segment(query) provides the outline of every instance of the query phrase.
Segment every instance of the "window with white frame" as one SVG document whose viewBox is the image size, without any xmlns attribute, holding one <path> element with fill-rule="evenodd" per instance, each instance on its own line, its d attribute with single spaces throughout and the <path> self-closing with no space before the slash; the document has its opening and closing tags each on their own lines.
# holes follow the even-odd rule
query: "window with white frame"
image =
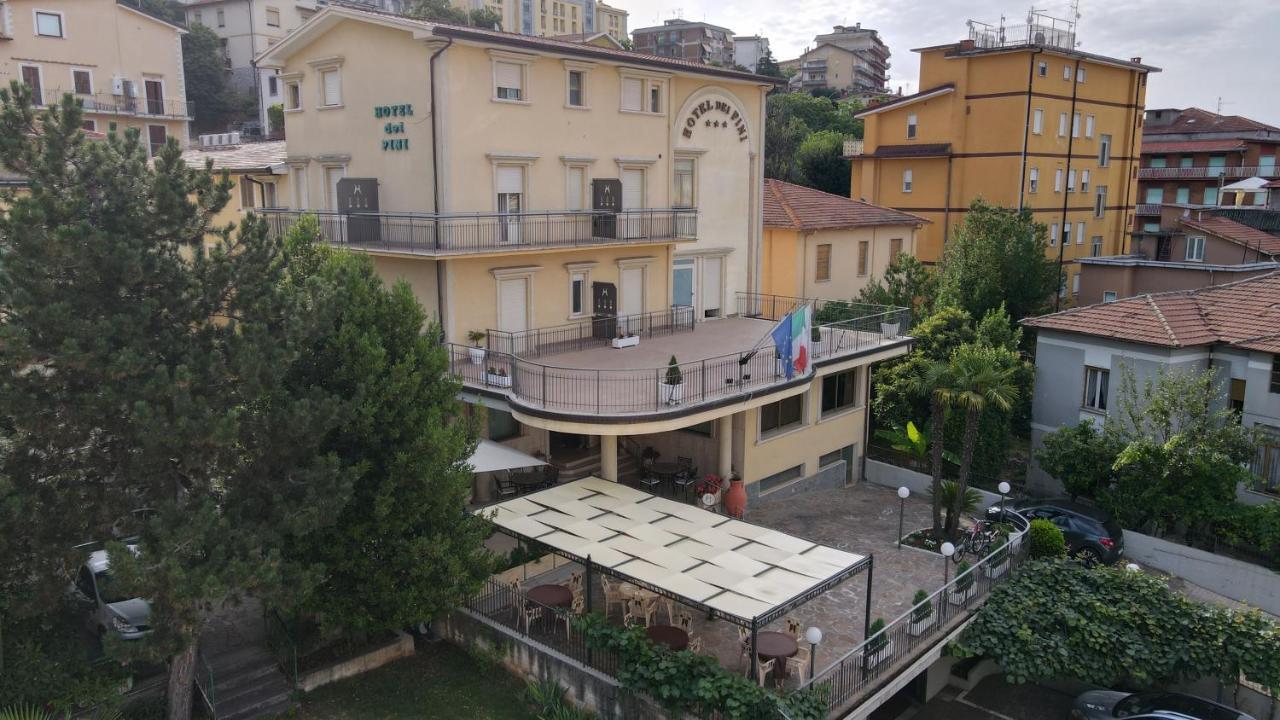
<svg viewBox="0 0 1280 720">
<path fill-rule="evenodd" d="M 1049 237 L 1049 244 L 1056 247 L 1059 237 L 1059 223 L 1051 223 Z"/>
<path fill-rule="evenodd" d="M 654 78 L 631 76 L 623 75 L 621 83 L 621 91 L 620 106 L 623 111 L 659 114 L 663 113 L 663 93 L 665 84 L 663 80 Z"/>
<path fill-rule="evenodd" d="M 566 180 L 565 191 L 565 209 L 572 211 L 580 211 L 586 208 L 587 169 L 586 165 L 569 164 L 565 168 L 565 176 Z"/>
<path fill-rule="evenodd" d="M 1058 137 L 1066 137 L 1068 126 L 1068 114 L 1065 112 L 1061 112 L 1059 116 Z"/>
<path fill-rule="evenodd" d="M 89 95 L 93 93 L 92 75 L 90 70 L 86 69 L 72 69 L 71 73 L 72 77 L 74 92 L 79 95 Z"/>
<path fill-rule="evenodd" d="M 585 107 L 585 92 L 586 74 L 584 70 L 572 69 L 567 72 L 567 103 L 569 107 L 581 108 Z"/>
<path fill-rule="evenodd" d="M 1086 116 L 1085 121 L 1085 138 L 1092 138 L 1094 134 L 1096 122 L 1096 116 L 1091 114 Z"/>
<path fill-rule="evenodd" d="M 1073 273 L 1072 284 L 1072 295 L 1079 295 L 1080 291 L 1080 273 Z"/>
<path fill-rule="evenodd" d="M 270 97 L 276 97 L 279 93 L 279 83 L 277 75 L 272 75 L 268 77 L 268 93 Z"/>
<path fill-rule="evenodd" d="M 682 208 L 695 208 L 695 183 L 696 162 L 694 158 L 676 158 L 674 165 L 673 194 L 673 207 Z"/>
<path fill-rule="evenodd" d="M 1033 111 L 1032 124 L 1032 132 L 1037 135 L 1042 134 L 1043 130 L 1044 113 L 1043 109 L 1036 109 Z"/>
<path fill-rule="evenodd" d="M 324 167 L 324 171 L 326 198 L 329 210 L 336 211 L 340 209 L 337 189 L 339 181 L 346 176 L 346 165 L 332 165 Z"/>
<path fill-rule="evenodd" d="M 339 69 L 335 67 L 320 71 L 321 107 L 336 107 L 342 105 L 341 78 Z"/>
<path fill-rule="evenodd" d="M 1063 180 L 1064 172 L 1062 168 L 1055 169 L 1054 192 L 1061 192 L 1063 188 Z"/>
<path fill-rule="evenodd" d="M 1076 72 L 1076 81 L 1079 83 L 1084 83 L 1086 79 L 1086 68 L 1083 67 L 1079 67 Z"/>
<path fill-rule="evenodd" d="M 224 9 L 220 8 L 216 12 L 216 19 L 217 27 L 221 28 L 225 27 L 225 13 Z"/>
<path fill-rule="evenodd" d="M 1048 63 L 1043 61 L 1038 63 L 1038 75 L 1041 77 L 1047 77 L 1048 67 Z"/>
<path fill-rule="evenodd" d="M 1034 167 L 1029 169 L 1029 185 L 1028 189 L 1030 193 L 1035 193 L 1038 191 L 1039 175 L 1039 169 Z"/>
<path fill-rule="evenodd" d="M 909 113 L 907 116 L 907 122 L 906 135 L 907 139 L 913 139 L 917 137 L 917 127 L 918 119 L 916 113 Z"/>
<path fill-rule="evenodd" d="M 281 14 L 278 8 L 269 6 L 265 9 L 266 23 L 268 27 L 280 27 L 281 23 Z"/>
<path fill-rule="evenodd" d="M 1064 65 L 1063 70 L 1063 81 L 1070 81 L 1072 76 L 1071 65 Z"/>
<path fill-rule="evenodd" d="M 1106 167 L 1109 165 L 1111 144 L 1111 135 L 1107 134 L 1101 134 L 1100 137 L 1098 167 Z"/>
<path fill-rule="evenodd" d="M 1090 175 L 1090 169 L 1084 169 L 1081 171 L 1080 186 L 1080 193 L 1087 193 L 1089 189 Z"/>
<path fill-rule="evenodd" d="M 1102 236 L 1093 236 L 1091 240 L 1091 246 L 1090 257 L 1097 257 L 1101 256 L 1103 239 Z"/>
<path fill-rule="evenodd" d="M 1067 172 L 1067 181 L 1066 188 L 1067 192 L 1075 192 L 1076 170 L 1072 169 Z"/>
<path fill-rule="evenodd" d="M 1076 245 L 1083 245 L 1086 228 L 1086 223 L 1082 221 L 1077 223 Z"/>
<path fill-rule="evenodd" d="M 1111 303 L 1117 300 L 1117 291 L 1103 291 L 1102 302 L 1105 303 Z"/>
<path fill-rule="evenodd" d="M 1107 398 L 1109 382 L 1109 370 L 1101 368 L 1085 366 L 1085 383 L 1083 405 L 1086 409 L 1104 412 L 1107 410 Z"/>
<path fill-rule="evenodd" d="M 908 193 L 912 192 L 913 182 L 913 175 L 912 170 L 908 169 L 903 171 L 902 180 L 902 193 Z"/>
<path fill-rule="evenodd" d="M 308 208 L 307 174 L 305 165 L 292 165 L 290 168 L 290 187 L 292 188 L 294 209 L 299 210 L 303 210 Z"/>
<path fill-rule="evenodd" d="M 525 89 L 526 71 L 527 65 L 523 63 L 495 60 L 493 64 L 494 86 L 494 98 L 497 100 L 518 102 L 527 100 Z"/>
<path fill-rule="evenodd" d="M 1188 261 L 1203 261 L 1204 257 L 1205 241 L 1205 236 L 1188 236 L 1186 239 L 1186 246 L 1185 259 Z"/>
<path fill-rule="evenodd" d="M 298 79 L 285 80 L 284 110 L 289 111 L 298 111 L 302 109 L 301 96 L 301 81 Z"/>
<path fill-rule="evenodd" d="M 590 313 L 590 299 L 588 294 L 590 287 L 590 269 L 584 266 L 570 265 L 569 299 L 570 317 L 580 317 Z"/>
<path fill-rule="evenodd" d="M 1104 215 L 1106 206 L 1107 194 L 1107 186 L 1100 185 L 1096 187 L 1094 210 L 1094 216 L 1100 219 Z"/>
<path fill-rule="evenodd" d="M 45 11 L 35 10 L 35 26 L 36 34 L 43 37 L 50 37 L 61 38 L 65 37 L 64 19 L 62 12 Z"/>
</svg>

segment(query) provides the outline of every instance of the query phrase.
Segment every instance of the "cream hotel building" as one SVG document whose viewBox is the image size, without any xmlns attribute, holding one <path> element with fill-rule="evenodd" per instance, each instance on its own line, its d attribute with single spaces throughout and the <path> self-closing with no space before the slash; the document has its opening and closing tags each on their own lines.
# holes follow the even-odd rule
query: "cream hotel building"
<svg viewBox="0 0 1280 720">
<path fill-rule="evenodd" d="M 468 403 L 485 408 L 487 436 L 527 452 L 545 453 L 567 478 L 594 472 L 609 480 L 633 480 L 644 448 L 654 448 L 663 462 L 686 458 L 703 474 L 737 472 L 752 497 L 857 481 L 866 440 L 867 372 L 871 364 L 907 352 L 909 315 L 899 308 L 861 307 L 852 320 L 816 331 L 813 375 L 789 380 L 782 374 L 768 333 L 800 300 L 760 294 L 765 80 L 747 73 L 584 44 L 421 21 L 343 6 L 329 6 L 258 58 L 259 66 L 279 69 L 286 96 L 287 158 L 270 176 L 278 208 L 264 211 L 274 232 L 282 232 L 304 212 L 316 214 L 330 243 L 372 256 L 384 279 L 408 281 L 427 311 L 440 319 Z"/>
</svg>

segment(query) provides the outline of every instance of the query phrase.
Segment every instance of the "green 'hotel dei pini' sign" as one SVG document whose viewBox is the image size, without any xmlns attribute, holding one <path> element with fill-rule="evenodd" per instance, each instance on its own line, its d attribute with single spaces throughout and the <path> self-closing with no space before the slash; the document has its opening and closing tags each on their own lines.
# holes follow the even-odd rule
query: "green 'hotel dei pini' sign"
<svg viewBox="0 0 1280 720">
<path fill-rule="evenodd" d="M 403 135 L 405 131 L 405 124 L 403 120 L 399 121 L 391 120 L 394 118 L 413 117 L 413 104 L 400 104 L 398 105 L 380 105 L 374 107 L 375 119 L 387 119 L 383 127 L 384 135 L 388 136 Z M 381 150 L 386 151 L 403 151 L 409 149 L 409 139 L 402 137 L 384 137 L 381 141 Z"/>
</svg>

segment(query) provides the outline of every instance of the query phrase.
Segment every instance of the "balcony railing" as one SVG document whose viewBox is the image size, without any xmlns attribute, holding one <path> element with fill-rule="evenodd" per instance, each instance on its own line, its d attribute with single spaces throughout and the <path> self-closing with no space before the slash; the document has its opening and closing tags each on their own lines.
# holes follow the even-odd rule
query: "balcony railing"
<svg viewBox="0 0 1280 720">
<path fill-rule="evenodd" d="M 1213 178 L 1223 177 L 1227 178 L 1272 177 L 1280 177 L 1280 165 L 1267 165 L 1263 166 L 1237 166 L 1233 167 L 1215 166 L 1175 167 L 1146 167 L 1138 169 L 1138 179 L 1180 179 Z"/>
<path fill-rule="evenodd" d="M 677 364 L 680 383 L 669 384 L 666 380 L 674 374 L 670 366 L 620 369 L 598 369 L 540 362 L 510 352 L 488 351 L 478 358 L 474 348 L 451 344 L 451 371 L 468 385 L 505 392 L 520 406 L 577 415 L 633 416 L 664 413 L 766 391 L 789 382 L 771 343 Z M 910 324 L 910 310 L 896 307 L 841 304 L 843 318 L 817 327 L 818 337 L 811 345 L 814 363 L 850 356 L 896 339 Z M 750 316 L 767 320 L 784 315 L 805 301 L 800 299 L 740 294 L 738 306 L 759 311 Z M 683 321 L 683 309 L 677 307 L 670 318 L 678 321 L 660 327 L 674 333 Z M 519 340 L 510 341 L 518 348 Z"/>
<path fill-rule="evenodd" d="M 46 106 L 60 103 L 64 94 L 72 94 L 75 99 L 81 101 L 85 111 L 91 113 L 109 113 L 113 114 L 179 118 L 190 118 L 194 110 L 194 102 L 163 98 L 130 97 L 105 93 L 78 94 L 58 89 L 43 91 L 43 101 Z"/>
<path fill-rule="evenodd" d="M 577 351 L 608 344 L 621 333 L 646 337 L 656 337 L 694 331 L 694 309 L 689 306 L 675 306 L 666 310 L 633 315 L 585 319 L 579 322 L 518 332 L 487 330 L 486 350 L 523 358 Z"/>
<path fill-rule="evenodd" d="M 1157 203 L 1141 203 L 1136 205 L 1135 213 L 1138 215 L 1161 215 L 1161 205 Z"/>
<path fill-rule="evenodd" d="M 864 155 L 864 140 L 845 140 L 844 142 L 843 153 L 845 157 L 854 157 Z"/>
<path fill-rule="evenodd" d="M 588 211 L 452 214 L 388 213 L 344 213 L 329 211 L 274 209 L 261 209 L 272 235 L 283 235 L 304 215 L 316 216 L 323 236 L 330 244 L 356 249 L 431 255 L 533 250 L 618 244 L 638 244 L 696 239 L 697 209 L 674 208 L 624 210 L 617 212 Z"/>
</svg>

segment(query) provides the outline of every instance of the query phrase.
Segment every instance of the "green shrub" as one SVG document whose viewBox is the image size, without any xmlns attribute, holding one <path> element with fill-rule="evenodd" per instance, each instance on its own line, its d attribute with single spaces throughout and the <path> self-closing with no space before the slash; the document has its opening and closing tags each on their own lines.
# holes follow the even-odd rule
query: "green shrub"
<svg viewBox="0 0 1280 720">
<path fill-rule="evenodd" d="M 974 585 L 974 579 L 970 563 L 966 560 L 958 563 L 956 570 L 956 589 L 962 592 L 966 592 Z"/>
<path fill-rule="evenodd" d="M 269 129 L 270 134 L 282 133 L 284 129 L 284 105 L 276 103 L 269 106 L 267 110 Z"/>
<path fill-rule="evenodd" d="M 666 372 L 664 382 L 668 385 L 677 385 L 682 384 L 683 380 L 682 371 L 675 356 L 671 355 Z"/>
<path fill-rule="evenodd" d="M 1060 528 L 1051 521 L 1044 519 L 1035 519 L 1031 521 L 1028 535 L 1029 539 L 1029 554 L 1032 559 L 1040 559 L 1062 557 L 1066 556 L 1066 546 L 1064 537 Z"/>
<path fill-rule="evenodd" d="M 888 634 L 882 632 L 887 624 L 882 618 L 878 618 L 873 621 L 868 630 L 868 641 L 866 647 L 866 654 L 872 654 L 877 653 L 888 644 Z"/>
<path fill-rule="evenodd" d="M 128 674 L 120 664 L 96 658 L 92 643 L 86 643 L 81 624 L 83 619 L 73 606 L 59 607 L 49 615 L 7 620 L 0 629 L 3 646 L 4 673 L 0 673 L 0 707 L 33 705 L 59 713 L 115 700 Z"/>
<path fill-rule="evenodd" d="M 553 679 L 548 678 L 537 682 L 529 681 L 525 693 L 525 697 L 534 708 L 538 720 L 589 720 L 596 717 L 593 713 L 577 707 L 565 698 L 566 690 Z"/>
<path fill-rule="evenodd" d="M 1271 502 L 1263 505 L 1249 506 L 1239 503 L 1235 503 L 1218 517 L 1215 526 L 1215 535 L 1219 541 L 1265 556 L 1274 556 L 1280 553 L 1280 503 Z"/>
<path fill-rule="evenodd" d="M 913 602 L 912 621 L 917 623 L 922 622 L 930 617 L 933 613 L 933 609 L 932 604 L 929 600 L 929 595 L 924 589 L 918 589 L 913 598 Z"/>
</svg>

